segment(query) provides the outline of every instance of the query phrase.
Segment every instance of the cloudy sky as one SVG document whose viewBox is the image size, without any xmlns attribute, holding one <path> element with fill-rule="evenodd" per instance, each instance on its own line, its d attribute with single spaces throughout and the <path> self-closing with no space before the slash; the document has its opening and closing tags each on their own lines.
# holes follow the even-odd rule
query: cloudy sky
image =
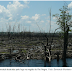
<svg viewBox="0 0 72 72">
<path fill-rule="evenodd" d="M 54 32 L 55 29 L 58 28 L 58 24 L 57 26 L 55 17 L 52 16 L 52 15 L 57 13 L 60 14 L 60 13 L 59 9 L 62 8 L 63 4 L 64 6 L 64 3 L 68 5 L 69 8 L 72 8 L 72 2 L 70 1 L 64 1 L 66 2 L 62 1 L 0 1 L 0 32 L 3 31 L 5 32 L 9 30 L 9 26 L 12 26 L 10 27 L 11 31 L 25 31 L 38 32 L 42 31 L 43 32 L 49 32 L 50 26 L 50 17 L 49 12 L 51 8 L 51 32 Z M 71 14 L 72 9 L 70 12 Z"/>
</svg>

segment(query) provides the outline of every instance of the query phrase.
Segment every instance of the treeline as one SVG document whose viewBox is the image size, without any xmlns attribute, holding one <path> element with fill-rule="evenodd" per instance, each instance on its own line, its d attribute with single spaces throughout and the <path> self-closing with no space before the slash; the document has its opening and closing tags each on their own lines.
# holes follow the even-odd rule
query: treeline
<svg viewBox="0 0 72 72">
<path fill-rule="evenodd" d="M 42 33 L 30 32 L 18 32 L 20 33 L 16 32 L 0 32 L 0 37 L 8 37 L 6 36 L 10 37 L 8 36 L 15 37 L 46 37 L 44 36 L 49 37 L 57 37 L 62 36 L 58 33 Z M 69 37 L 72 37 L 72 33 L 69 33 Z"/>
</svg>

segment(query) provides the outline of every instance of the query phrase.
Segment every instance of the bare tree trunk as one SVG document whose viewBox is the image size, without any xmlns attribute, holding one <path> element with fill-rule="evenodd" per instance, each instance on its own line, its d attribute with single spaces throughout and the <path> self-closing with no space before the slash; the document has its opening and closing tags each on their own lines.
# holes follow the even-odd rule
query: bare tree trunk
<svg viewBox="0 0 72 72">
<path fill-rule="evenodd" d="M 69 26 L 67 30 L 64 34 L 64 45 L 63 56 L 63 67 L 66 67 L 66 55 L 68 42 L 68 36 Z"/>
<path fill-rule="evenodd" d="M 48 37 L 47 39 L 47 47 L 48 45 Z"/>
<path fill-rule="evenodd" d="M 64 45 L 63 56 L 63 67 L 66 67 L 66 33 L 64 33 Z"/>
</svg>

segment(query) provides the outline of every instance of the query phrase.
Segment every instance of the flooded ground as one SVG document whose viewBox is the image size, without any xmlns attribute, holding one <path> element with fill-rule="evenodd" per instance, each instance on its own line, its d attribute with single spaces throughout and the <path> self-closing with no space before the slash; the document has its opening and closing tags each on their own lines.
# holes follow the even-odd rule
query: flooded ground
<svg viewBox="0 0 72 72">
<path fill-rule="evenodd" d="M 62 67 L 63 65 L 61 58 L 58 63 L 56 59 L 55 59 L 50 62 L 51 63 L 46 62 L 43 60 L 32 59 L 28 60 L 24 60 L 20 62 L 15 60 L 6 59 L 6 60 L 1 61 L 0 63 L 0 67 Z M 68 58 L 66 59 L 67 65 L 67 67 L 72 67 L 72 59 Z"/>
</svg>

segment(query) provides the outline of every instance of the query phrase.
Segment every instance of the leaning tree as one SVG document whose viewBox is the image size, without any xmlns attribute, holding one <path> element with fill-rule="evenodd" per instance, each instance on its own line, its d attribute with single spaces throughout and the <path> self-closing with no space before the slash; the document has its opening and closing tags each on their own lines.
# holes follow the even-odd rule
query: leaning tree
<svg viewBox="0 0 72 72">
<path fill-rule="evenodd" d="M 59 26 L 59 27 L 61 30 L 63 34 L 64 43 L 63 54 L 62 59 L 63 57 L 63 66 L 66 66 L 66 54 L 68 42 L 68 35 L 69 31 L 72 31 L 70 30 L 72 26 L 71 25 L 72 21 L 71 23 L 71 18 L 72 16 L 70 15 L 69 14 L 69 10 L 68 6 L 63 6 L 63 8 L 59 9 L 61 12 L 60 16 L 59 14 L 52 15 L 57 18 L 57 23 Z"/>
</svg>

